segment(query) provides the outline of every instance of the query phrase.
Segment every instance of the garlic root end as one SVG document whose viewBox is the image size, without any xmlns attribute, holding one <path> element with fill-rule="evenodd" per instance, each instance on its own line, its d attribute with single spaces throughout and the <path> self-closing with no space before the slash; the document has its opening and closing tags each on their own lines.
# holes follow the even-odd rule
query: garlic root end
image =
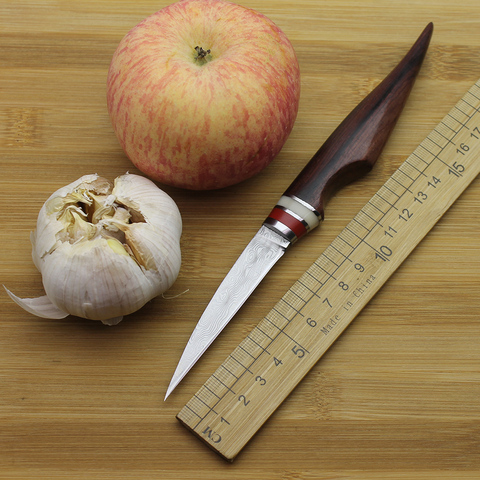
<svg viewBox="0 0 480 480">
<path fill-rule="evenodd" d="M 110 326 L 114 326 L 121 322 L 121 321 L 123 318 L 123 316 L 117 316 L 119 317 L 109 318 L 111 319 L 101 320 L 101 322 L 105 325 Z"/>
</svg>

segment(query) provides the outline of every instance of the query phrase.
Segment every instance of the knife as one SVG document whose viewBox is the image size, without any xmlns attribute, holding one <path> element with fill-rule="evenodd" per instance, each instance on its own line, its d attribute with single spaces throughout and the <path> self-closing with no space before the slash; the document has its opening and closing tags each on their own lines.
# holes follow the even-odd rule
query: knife
<svg viewBox="0 0 480 480">
<path fill-rule="evenodd" d="M 321 147 L 288 188 L 221 283 L 197 324 L 184 350 L 166 393 L 165 400 L 229 322 L 268 272 L 290 246 L 317 226 L 324 217 L 324 205 L 336 190 L 367 173 L 372 169 L 401 113 L 423 62 L 434 29 L 430 22 L 405 56 L 391 72 L 343 121 Z"/>
</svg>

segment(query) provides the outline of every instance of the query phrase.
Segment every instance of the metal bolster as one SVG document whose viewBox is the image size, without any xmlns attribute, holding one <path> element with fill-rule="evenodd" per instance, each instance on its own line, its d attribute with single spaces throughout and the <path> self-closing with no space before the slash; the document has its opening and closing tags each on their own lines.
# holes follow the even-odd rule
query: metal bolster
<svg viewBox="0 0 480 480">
<path fill-rule="evenodd" d="M 268 217 L 263 224 L 268 228 L 274 231 L 282 236 L 288 240 L 291 244 L 295 243 L 298 239 L 295 233 L 288 226 L 281 222 L 275 219 Z"/>
<path fill-rule="evenodd" d="M 321 216 L 320 212 L 317 211 L 314 207 L 303 200 L 299 198 L 294 195 L 288 195 L 288 197 L 289 197 L 296 201 L 311 211 L 318 217 L 320 218 Z"/>
</svg>

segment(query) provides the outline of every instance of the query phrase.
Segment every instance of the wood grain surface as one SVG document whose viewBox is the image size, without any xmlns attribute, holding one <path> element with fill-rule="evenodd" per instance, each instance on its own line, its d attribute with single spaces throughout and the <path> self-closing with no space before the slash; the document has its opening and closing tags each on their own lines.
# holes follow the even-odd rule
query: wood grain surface
<svg viewBox="0 0 480 480">
<path fill-rule="evenodd" d="M 480 479 L 480 183 L 477 178 L 231 465 L 212 452 L 174 419 L 176 414 L 231 351 L 240 342 L 480 76 L 480 6 L 477 0 L 409 0 L 404 2 L 355 0 L 244 0 L 242 4 L 265 13 L 285 31 L 296 49 L 302 73 L 302 95 L 297 122 L 283 150 L 269 167 L 253 179 L 221 191 L 197 193 L 164 187 L 181 209 L 185 228 L 182 239 L 183 264 L 178 280 L 164 298 L 159 297 L 115 327 L 70 317 L 60 321 L 39 319 L 22 311 L 4 292 L 0 294 L 0 479 L 279 479 L 283 480 L 342 479 Z M 42 295 L 41 277 L 32 263 L 29 237 L 41 205 L 54 190 L 90 172 L 112 179 L 126 171 L 136 172 L 117 142 L 106 111 L 105 81 L 109 63 L 118 42 L 131 27 L 169 2 L 148 0 L 0 0 L 0 133 L 1 177 L 0 282 L 22 297 Z M 326 138 L 358 102 L 391 71 L 430 20 L 436 25 L 427 57 L 400 120 L 374 170 L 367 177 L 346 187 L 325 206 L 325 222 L 297 245 L 274 268 L 232 322 L 165 403 L 162 399 L 185 343 L 218 284 L 279 197 Z"/>
</svg>

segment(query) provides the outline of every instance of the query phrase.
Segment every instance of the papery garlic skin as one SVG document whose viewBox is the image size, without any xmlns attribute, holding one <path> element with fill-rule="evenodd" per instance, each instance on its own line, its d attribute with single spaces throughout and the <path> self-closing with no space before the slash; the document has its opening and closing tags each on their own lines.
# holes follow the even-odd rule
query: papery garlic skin
<svg viewBox="0 0 480 480">
<path fill-rule="evenodd" d="M 100 321 L 110 325 L 118 323 L 124 315 L 135 312 L 150 300 L 169 289 L 177 278 L 181 263 L 180 239 L 182 231 L 181 215 L 175 202 L 151 181 L 138 175 L 126 174 L 115 179 L 113 189 L 108 181 L 97 175 L 87 175 L 56 191 L 45 203 L 39 213 L 36 230 L 31 237 L 33 248 L 32 255 L 34 263 L 41 273 L 46 296 L 51 303 L 50 314 L 52 318 L 61 318 L 62 313 Z M 47 309 L 45 296 L 38 299 L 20 299 L 9 292 L 10 296 L 20 305 L 32 313 L 45 317 Z M 38 301 L 38 313 L 35 309 L 35 301 Z"/>
</svg>

